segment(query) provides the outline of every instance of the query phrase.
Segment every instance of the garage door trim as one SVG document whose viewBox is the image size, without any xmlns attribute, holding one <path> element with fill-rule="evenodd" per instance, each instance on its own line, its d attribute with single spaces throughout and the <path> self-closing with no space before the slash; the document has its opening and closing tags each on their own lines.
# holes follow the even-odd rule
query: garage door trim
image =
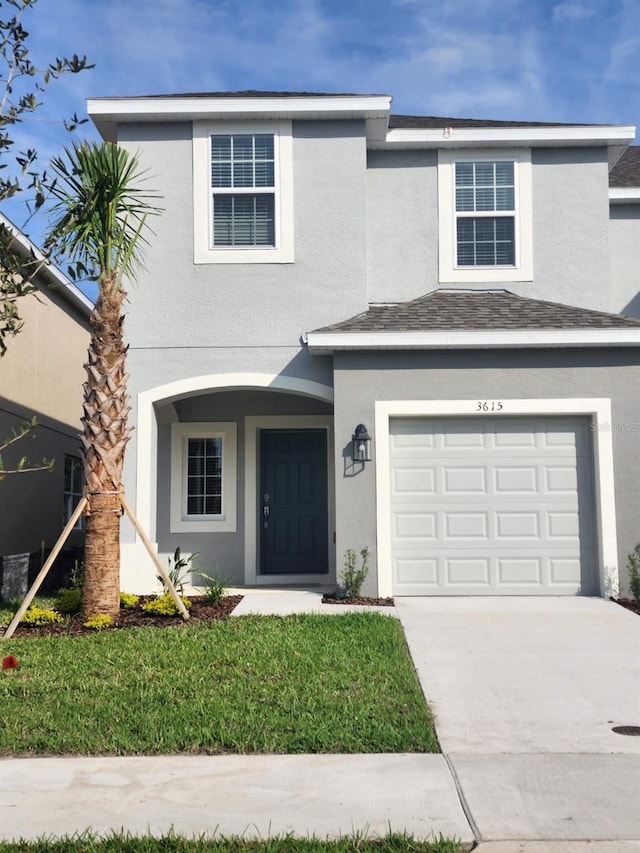
<svg viewBox="0 0 640 853">
<path fill-rule="evenodd" d="M 390 420 L 397 417 L 435 417 L 450 416 L 476 418 L 519 416 L 559 415 L 590 416 L 593 435 L 595 494 L 595 508 L 598 548 L 598 566 L 600 594 L 606 597 L 619 595 L 619 582 L 614 487 L 611 403 L 609 398 L 551 399 L 456 400 L 437 400 L 379 401 L 375 402 L 375 426 L 376 470 L 378 594 L 382 596 L 392 596 L 391 497 L 390 460 Z"/>
</svg>

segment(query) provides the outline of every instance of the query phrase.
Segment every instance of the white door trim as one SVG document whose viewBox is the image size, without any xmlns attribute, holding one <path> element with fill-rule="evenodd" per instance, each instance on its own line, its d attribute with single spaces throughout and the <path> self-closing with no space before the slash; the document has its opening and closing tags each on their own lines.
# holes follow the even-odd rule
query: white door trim
<svg viewBox="0 0 640 853">
<path fill-rule="evenodd" d="M 245 532 L 245 585 L 297 584 L 335 584 L 335 548 L 333 542 L 333 532 L 335 528 L 335 481 L 333 415 L 312 415 L 288 416 L 248 416 L 244 418 L 245 432 L 245 506 L 244 510 Z M 305 429 L 325 429 L 327 434 L 328 512 L 328 543 L 329 573 L 320 575 L 311 574 L 297 575 L 262 575 L 258 573 L 258 555 L 259 549 L 257 512 L 258 508 L 259 463 L 258 450 L 258 434 L 261 429 Z"/>
<path fill-rule="evenodd" d="M 595 511 L 597 530 L 600 594 L 605 597 L 617 596 L 619 589 L 611 416 L 611 400 L 607 398 L 552 398 L 544 399 L 458 400 L 376 401 L 375 406 L 376 469 L 378 596 L 392 596 L 390 441 L 390 419 L 395 417 L 428 416 L 503 417 L 517 415 L 583 415 L 592 417 L 590 427 L 593 434 Z"/>
</svg>

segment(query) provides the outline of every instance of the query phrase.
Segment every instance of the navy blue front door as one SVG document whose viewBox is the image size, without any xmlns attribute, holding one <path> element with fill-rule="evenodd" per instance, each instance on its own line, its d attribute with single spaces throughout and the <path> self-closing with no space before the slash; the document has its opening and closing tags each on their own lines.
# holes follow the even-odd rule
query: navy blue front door
<svg viewBox="0 0 640 853">
<path fill-rule="evenodd" d="M 259 519 L 261 533 L 260 574 L 312 574 L 328 572 L 328 498 L 327 475 L 327 438 L 325 430 L 313 429 L 294 430 L 262 430 L 260 436 L 260 451 L 261 467 Z"/>
</svg>

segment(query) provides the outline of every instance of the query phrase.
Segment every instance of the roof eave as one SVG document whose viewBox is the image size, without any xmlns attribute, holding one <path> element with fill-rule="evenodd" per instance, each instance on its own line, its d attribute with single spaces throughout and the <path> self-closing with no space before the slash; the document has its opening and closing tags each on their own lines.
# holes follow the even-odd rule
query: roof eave
<svg viewBox="0 0 640 853">
<path fill-rule="evenodd" d="M 609 202 L 615 204 L 629 204 L 640 203 L 640 187 L 629 187 L 619 188 L 611 187 L 609 190 Z"/>
<path fill-rule="evenodd" d="M 396 129 L 390 130 L 383 141 L 371 140 L 370 147 L 388 149 L 454 149 L 496 147 L 546 147 L 607 146 L 610 169 L 614 166 L 635 137 L 636 127 L 632 125 L 606 125 L 602 126 L 531 127 L 485 128 L 450 128 Z"/>
<path fill-rule="evenodd" d="M 117 126 L 123 123 L 181 121 L 251 119 L 257 120 L 308 119 L 357 119 L 367 121 L 367 137 L 373 139 L 384 139 L 387 131 L 391 102 L 391 96 L 369 95 L 342 96 L 298 96 L 257 98 L 247 97 L 222 98 L 218 97 L 140 98 L 92 98 L 87 100 L 87 112 L 104 139 L 115 142 L 117 135 Z"/>
<path fill-rule="evenodd" d="M 636 328 L 520 329 L 497 329 L 352 332 L 321 331 L 307 332 L 306 339 L 309 351 L 312 355 L 326 355 L 341 351 L 390 350 L 486 349 L 612 347 L 640 347 L 640 326 Z"/>
<path fill-rule="evenodd" d="M 0 224 L 7 228 L 12 236 L 11 250 L 15 252 L 26 259 L 31 258 L 43 262 L 38 274 L 47 280 L 64 298 L 88 319 L 95 308 L 93 304 L 67 276 L 57 267 L 44 257 L 40 249 L 6 217 L 0 213 Z"/>
</svg>

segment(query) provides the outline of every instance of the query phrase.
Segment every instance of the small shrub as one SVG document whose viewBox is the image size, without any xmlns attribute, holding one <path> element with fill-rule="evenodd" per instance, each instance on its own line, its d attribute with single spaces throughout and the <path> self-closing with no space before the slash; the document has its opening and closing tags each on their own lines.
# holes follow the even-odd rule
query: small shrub
<svg viewBox="0 0 640 853">
<path fill-rule="evenodd" d="M 217 606 L 225 594 L 228 586 L 228 582 L 218 576 L 213 577 L 201 572 L 200 577 L 202 578 L 206 599 L 212 604 Z"/>
<path fill-rule="evenodd" d="M 79 560 L 74 560 L 74 566 L 69 575 L 69 585 L 71 588 L 81 590 L 83 581 L 84 571 L 84 567 L 83 562 Z"/>
<path fill-rule="evenodd" d="M 640 602 L 640 542 L 635 547 L 632 553 L 628 555 L 627 564 L 631 593 L 636 602 Z"/>
<path fill-rule="evenodd" d="M 173 560 L 169 556 L 168 561 L 169 568 L 168 575 L 170 580 L 179 595 L 183 594 L 186 581 L 186 576 L 191 573 L 198 570 L 194 563 L 199 555 L 197 552 L 191 554 L 187 557 L 182 556 L 180 546 L 175 549 Z M 166 593 L 167 589 L 163 577 L 158 574 L 157 579 L 161 581 Z"/>
<path fill-rule="evenodd" d="M 179 615 L 179 611 L 177 605 L 172 596 L 168 593 L 164 593 L 163 595 L 149 601 L 142 605 L 142 610 L 149 615 L 166 616 L 172 616 Z M 187 609 L 191 608 L 191 603 L 188 598 L 181 596 L 181 599 Z"/>
<path fill-rule="evenodd" d="M 348 549 L 345 553 L 345 566 L 341 575 L 341 581 L 344 587 L 346 598 L 356 598 L 360 597 L 362 585 L 369 571 L 369 562 L 368 564 L 369 551 L 366 546 L 360 553 L 362 559 L 362 563 L 359 569 L 356 566 L 357 557 L 355 549 Z"/>
<path fill-rule="evenodd" d="M 84 627 L 97 631 L 100 631 L 113 625 L 113 618 L 107 614 L 96 614 L 89 617 L 83 624 Z"/>
<path fill-rule="evenodd" d="M 64 622 L 63 618 L 59 613 L 52 609 L 33 606 L 26 610 L 21 620 L 21 624 L 29 626 L 40 626 Z"/>
<path fill-rule="evenodd" d="M 81 590 L 78 586 L 60 590 L 54 604 L 54 609 L 61 614 L 72 614 L 76 613 L 80 610 L 81 600 Z"/>
<path fill-rule="evenodd" d="M 137 605 L 139 601 L 139 597 L 134 594 L 124 592 L 120 592 L 120 607 L 128 609 L 133 608 Z"/>
</svg>

